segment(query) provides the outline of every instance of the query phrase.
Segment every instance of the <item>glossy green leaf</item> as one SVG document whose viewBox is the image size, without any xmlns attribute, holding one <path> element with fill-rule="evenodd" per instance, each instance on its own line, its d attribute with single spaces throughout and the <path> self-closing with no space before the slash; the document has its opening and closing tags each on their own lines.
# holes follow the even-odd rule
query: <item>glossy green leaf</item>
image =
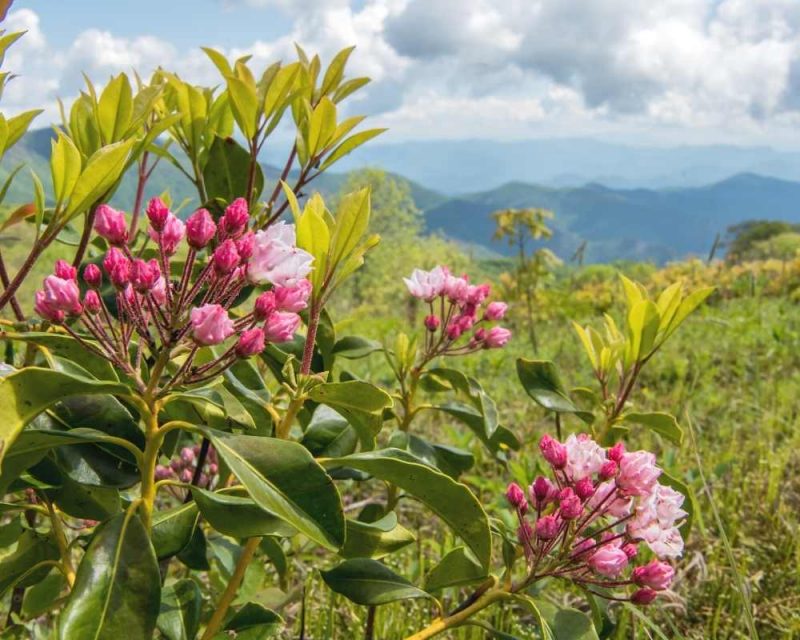
<svg viewBox="0 0 800 640">
<path fill-rule="evenodd" d="M 69 137 L 59 133 L 57 140 L 51 142 L 52 147 L 50 163 L 54 196 L 57 203 L 61 203 L 70 196 L 80 174 L 82 163 L 80 152 Z"/>
<path fill-rule="evenodd" d="M 79 565 L 74 586 L 59 621 L 59 637 L 101 640 L 118 640 L 124 638 L 131 640 L 151 640 L 155 628 L 161 602 L 161 581 L 157 559 L 148 535 L 138 515 L 121 513 L 97 529 L 95 535 Z"/>
<path fill-rule="evenodd" d="M 245 194 L 247 189 L 251 158 L 250 153 L 232 138 L 223 138 L 216 136 L 212 144 L 209 153 L 209 158 L 203 172 L 203 176 L 207 193 L 210 199 L 218 198 L 227 203 Z M 263 172 L 260 165 L 256 162 L 254 181 L 254 197 L 258 197 L 263 189 L 264 179 Z"/>
<path fill-rule="evenodd" d="M 335 383 L 326 383 L 313 387 L 309 394 L 309 398 L 314 401 L 331 407 L 348 420 L 358 433 L 363 449 L 373 449 L 375 442 L 375 438 L 383 423 L 383 410 L 392 406 L 393 402 L 391 398 L 386 392 L 372 384 L 360 381 L 350 381 Z"/>
<path fill-rule="evenodd" d="M 358 437 L 357 433 L 347 420 L 331 408 L 324 405 L 319 405 L 314 412 L 311 421 L 306 428 L 302 441 L 303 445 L 316 457 L 341 457 L 355 452 L 358 442 Z"/>
<path fill-rule="evenodd" d="M 265 640 L 278 632 L 283 625 L 283 619 L 275 612 L 257 603 L 249 602 L 239 609 L 230 619 L 225 626 L 226 631 L 235 632 L 236 640 Z M 227 638 L 231 636 L 226 634 L 220 637 Z"/>
<path fill-rule="evenodd" d="M 50 571 L 52 567 L 47 566 L 31 571 L 37 565 L 45 561 L 58 559 L 59 555 L 58 549 L 51 537 L 42 535 L 29 530 L 22 533 L 14 550 L 8 554 L 0 556 L 0 597 L 13 586 L 29 586 L 42 580 Z"/>
<path fill-rule="evenodd" d="M 45 491 L 52 502 L 56 504 L 60 510 L 72 517 L 102 521 L 119 512 L 122 507 L 118 490 L 112 487 L 96 486 L 78 483 L 65 475 L 59 487 Z"/>
<path fill-rule="evenodd" d="M 192 502 L 154 513 L 151 533 L 153 547 L 159 560 L 170 558 L 183 550 L 189 544 L 198 521 L 198 507 Z"/>
<path fill-rule="evenodd" d="M 253 500 L 228 490 L 214 492 L 194 487 L 192 491 L 192 495 L 203 516 L 213 528 L 223 534 L 239 538 L 270 536 L 276 536 L 287 537 L 295 534 L 296 530 L 281 519 L 257 505 Z"/>
<path fill-rule="evenodd" d="M 8 133 L 3 150 L 7 151 L 18 142 L 27 131 L 34 118 L 35 118 L 44 110 L 38 109 L 23 112 L 7 120 Z"/>
<path fill-rule="evenodd" d="M 589 424 L 593 419 L 592 414 L 576 407 L 568 395 L 561 381 L 556 368 L 552 362 L 540 360 L 530 360 L 518 357 L 516 364 L 518 377 L 524 389 L 535 402 L 546 409 L 559 413 L 573 413 Z"/>
<path fill-rule="evenodd" d="M 549 602 L 537 599 L 533 601 L 543 623 L 549 632 L 549 636 L 555 640 L 598 640 L 598 636 L 592 621 L 588 615 L 575 609 L 567 607 L 559 607 Z"/>
<path fill-rule="evenodd" d="M 364 522 L 348 519 L 346 523 L 346 542 L 339 555 L 345 558 L 382 558 L 414 542 L 416 537 L 407 529 L 398 523 L 396 514 L 391 512 L 376 522 Z"/>
<path fill-rule="evenodd" d="M 350 359 L 359 359 L 376 352 L 382 351 L 383 346 L 380 342 L 359 336 L 345 336 L 335 342 L 332 352 L 334 356 Z"/>
<path fill-rule="evenodd" d="M 229 434 L 205 428 L 204 432 L 211 441 L 220 456 L 244 486 L 250 496 L 260 507 L 284 520 L 297 530 L 323 546 L 332 549 L 339 549 L 344 542 L 344 520 L 340 498 L 331 479 L 303 446 L 293 442 L 270 438 Z"/>
<path fill-rule="evenodd" d="M 112 187 L 122 176 L 135 140 L 131 139 L 109 145 L 100 149 L 90 157 L 75 185 L 68 205 L 66 209 L 66 216 L 70 218 L 85 212 L 95 203 L 102 199 L 107 197 Z"/>
<path fill-rule="evenodd" d="M 228 92 L 230 97 L 230 101 L 236 121 L 246 139 L 253 139 L 256 133 L 257 119 L 260 112 L 257 100 L 255 87 L 249 85 L 244 81 L 234 76 L 229 76 L 227 80 Z"/>
<path fill-rule="evenodd" d="M 398 449 L 386 449 L 378 451 L 365 452 L 325 461 L 326 466 L 344 466 L 363 471 L 383 480 L 392 483 L 420 500 L 445 521 L 455 534 L 459 536 L 473 552 L 482 566 L 488 567 L 491 553 L 491 536 L 487 517 L 479 501 L 465 485 L 455 482 L 452 478 L 425 464 L 413 455 Z"/>
<path fill-rule="evenodd" d="M 425 580 L 425 590 L 429 592 L 437 591 L 445 588 L 473 584 L 486 578 L 487 572 L 472 556 L 465 547 L 456 547 L 446 554 L 442 560 L 430 570 Z"/>
<path fill-rule="evenodd" d="M 321 571 L 322 578 L 330 589 L 361 605 L 380 605 L 400 600 L 431 597 L 426 592 L 416 587 L 403 577 L 398 575 L 376 560 L 364 558 L 349 559 L 329 571 Z"/>
<path fill-rule="evenodd" d="M 652 412 L 646 413 L 630 412 L 623 415 L 623 423 L 631 423 L 645 426 L 676 444 L 682 444 L 684 432 L 673 415 L 661 412 Z"/>
<path fill-rule="evenodd" d="M 354 134 L 346 139 L 336 147 L 325 159 L 321 165 L 320 170 L 323 171 L 327 169 L 333 164 L 370 140 L 376 137 L 388 129 L 383 128 L 378 128 L 361 131 Z"/>
<path fill-rule="evenodd" d="M 195 640 L 197 632 L 199 627 L 202 603 L 202 596 L 199 587 L 195 581 L 190 579 L 182 579 L 167 585 L 162 590 L 160 610 L 157 620 L 157 627 L 167 640 Z"/>
<path fill-rule="evenodd" d="M 98 122 L 102 139 L 106 144 L 120 140 L 130 124 L 133 111 L 133 98 L 130 83 L 126 75 L 121 73 L 107 83 L 98 101 L 97 112 Z"/>
<path fill-rule="evenodd" d="M 128 388 L 121 384 L 77 377 L 57 371 L 35 367 L 29 367 L 10 374 L 0 381 L 0 398 L 5 399 L 0 406 L 0 462 L 24 426 L 40 413 L 63 398 L 77 395 L 103 393 L 120 394 L 128 395 Z"/>
</svg>

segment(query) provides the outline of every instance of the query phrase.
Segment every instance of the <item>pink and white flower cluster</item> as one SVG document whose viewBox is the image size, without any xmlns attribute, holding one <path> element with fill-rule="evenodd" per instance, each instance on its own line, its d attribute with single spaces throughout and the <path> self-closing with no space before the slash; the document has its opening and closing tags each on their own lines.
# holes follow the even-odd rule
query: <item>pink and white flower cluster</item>
<svg viewBox="0 0 800 640">
<path fill-rule="evenodd" d="M 506 498 L 515 510 L 519 521 L 518 536 L 530 569 L 530 580 L 551 576 L 568 579 L 589 589 L 632 587 L 631 591 L 622 597 L 599 595 L 646 605 L 656 598 L 658 592 L 669 588 L 674 577 L 674 568 L 666 561 L 679 557 L 683 551 L 683 541 L 679 528 L 687 514 L 682 507 L 685 496 L 658 481 L 662 473 L 652 453 L 645 451 L 626 452 L 622 442 L 606 450 L 586 434 L 571 435 L 562 443 L 545 434 L 538 447 L 552 470 L 552 479 L 537 477 L 526 492 L 514 482 L 507 488 Z M 643 545 L 656 557 L 645 564 L 634 566 Z"/>
<path fill-rule="evenodd" d="M 45 278 L 43 289 L 36 293 L 36 313 L 52 323 L 64 325 L 65 329 L 85 345 L 131 373 L 139 368 L 142 346 L 154 351 L 177 348 L 190 354 L 172 382 L 195 383 L 215 376 L 237 359 L 262 352 L 267 344 L 290 341 L 301 322 L 298 313 L 307 307 L 312 285 L 306 278 L 312 268 L 312 255 L 296 247 L 294 226 L 281 221 L 264 230 L 250 231 L 250 217 L 245 199 L 234 200 L 216 222 L 207 209 L 198 209 L 184 222 L 175 216 L 160 198 L 152 198 L 146 209 L 149 225 L 147 236 L 156 246 L 147 259 L 142 256 L 148 246 L 132 247 L 137 239 L 129 237 L 129 227 L 124 213 L 104 204 L 96 208 L 94 229 L 110 246 L 100 265 L 87 264 L 82 273 L 86 291 L 82 296 L 75 267 L 58 260 L 54 273 Z M 253 284 L 271 287 L 258 296 L 251 311 L 236 318 L 229 313 L 245 287 Z M 217 358 L 202 365 L 192 366 L 197 347 L 219 345 L 233 336 L 238 336 L 236 342 Z M 78 317 L 95 341 L 88 342 L 66 322 Z M 186 257 L 178 277 L 173 277 L 173 261 L 183 242 Z M 130 344 L 140 345 L 136 363 L 131 363 Z M 105 300 L 100 293 L 105 278 L 112 285 Z"/>
<path fill-rule="evenodd" d="M 503 318 L 507 310 L 506 302 L 487 302 L 491 289 L 489 284 L 472 285 L 466 276 L 459 277 L 452 274 L 447 267 L 438 266 L 429 271 L 414 269 L 410 277 L 403 279 L 411 295 L 427 303 L 429 307 L 429 313 L 424 320 L 426 330 L 426 352 L 432 357 L 436 355 L 460 355 L 486 348 L 501 348 L 511 339 L 511 331 L 499 325 L 486 326 Z M 455 344 L 465 335 L 471 336 L 468 341 Z"/>
</svg>

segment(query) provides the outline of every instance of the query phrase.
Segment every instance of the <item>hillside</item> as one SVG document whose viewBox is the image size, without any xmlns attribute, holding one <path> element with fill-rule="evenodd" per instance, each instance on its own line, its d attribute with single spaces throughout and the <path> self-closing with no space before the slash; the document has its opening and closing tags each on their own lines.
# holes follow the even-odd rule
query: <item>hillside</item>
<svg viewBox="0 0 800 640">
<path fill-rule="evenodd" d="M 658 263 L 690 254 L 706 255 L 717 233 L 724 233 L 728 226 L 748 219 L 771 218 L 800 222 L 800 183 L 792 182 L 750 174 L 740 174 L 708 186 L 693 188 L 656 190 L 640 189 L 612 189 L 595 183 L 573 188 L 556 188 L 513 182 L 489 191 L 474 193 L 451 199 L 426 211 L 427 227 L 464 242 L 486 244 L 498 252 L 507 253 L 508 249 L 503 243 L 490 241 L 494 227 L 490 214 L 499 208 L 536 206 L 552 209 L 556 215 L 554 225 L 556 232 L 549 246 L 563 258 L 569 257 L 585 239 L 587 243 L 586 261 L 600 262 L 618 259 L 651 260 Z"/>
<path fill-rule="evenodd" d="M 717 233 L 724 233 L 728 226 L 748 219 L 769 218 L 800 222 L 800 183 L 749 173 L 741 173 L 705 186 L 656 189 L 613 188 L 595 182 L 576 187 L 548 186 L 521 181 L 507 182 L 496 188 L 450 197 L 421 185 L 435 182 L 435 171 L 428 179 L 409 182 L 416 205 L 425 212 L 428 228 L 469 245 L 475 254 L 508 253 L 506 245 L 491 240 L 494 228 L 490 213 L 500 208 L 537 206 L 551 209 L 556 213 L 554 237 L 549 245 L 561 258 L 569 258 L 583 241 L 587 241 L 586 261 L 601 262 L 622 259 L 649 260 L 660 263 L 689 254 L 706 255 Z M 39 175 L 47 186 L 49 178 L 50 129 L 31 131 L 9 154 L 3 165 L 8 168 L 24 162 Z M 194 198 L 193 186 L 177 169 L 164 161 L 148 185 L 147 196 L 170 190 L 174 203 Z M 456 156 L 439 169 L 480 184 L 484 179 L 470 173 L 471 158 Z M 311 187 L 326 195 L 340 190 L 347 174 L 325 172 Z M 135 176 L 129 172 L 113 200 L 120 208 L 129 208 L 134 198 Z M 30 178 L 23 172 L 16 180 L 8 196 L 8 202 L 19 202 L 31 198 Z M 280 173 L 276 167 L 264 163 L 263 169 L 272 182 Z M 363 159 L 371 157 L 366 147 L 353 155 Z M 484 161 L 494 160 L 501 168 L 506 160 L 498 156 Z M 412 175 L 420 174 L 417 166 Z"/>
</svg>

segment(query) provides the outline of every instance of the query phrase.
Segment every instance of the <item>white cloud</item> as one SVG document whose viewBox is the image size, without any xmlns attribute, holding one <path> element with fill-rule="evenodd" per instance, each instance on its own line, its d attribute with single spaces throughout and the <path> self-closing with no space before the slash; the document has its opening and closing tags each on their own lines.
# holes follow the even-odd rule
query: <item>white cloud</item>
<svg viewBox="0 0 800 640">
<path fill-rule="evenodd" d="M 769 141 L 789 139 L 800 145 L 800 132 L 791 131 L 800 118 L 800 3 L 795 0 L 660 0 L 656 3 L 616 0 L 414 0 L 221 0 L 221 4 L 277 8 L 289 17 L 293 26 L 285 35 L 270 41 L 256 41 L 225 52 L 230 56 L 251 54 L 255 65 L 292 57 L 294 41 L 327 59 L 344 46 L 357 45 L 350 73 L 371 76 L 375 81 L 357 100 L 356 108 L 374 115 L 375 122 L 392 126 L 391 138 L 557 135 L 604 133 L 656 136 L 665 132 L 688 140 Z M 51 47 L 34 11 L 20 8 L 7 17 L 9 29 L 28 29 L 28 34 L 9 53 L 6 68 L 23 74 L 9 88 L 2 102 L 8 112 L 45 104 L 51 115 L 56 95 L 69 99 L 81 88 L 81 70 L 100 83 L 113 73 L 134 68 L 147 75 L 159 63 L 199 82 L 215 82 L 216 73 L 199 49 L 179 50 L 166 41 L 144 34 L 129 39 L 101 29 L 84 30 L 67 49 Z"/>
</svg>

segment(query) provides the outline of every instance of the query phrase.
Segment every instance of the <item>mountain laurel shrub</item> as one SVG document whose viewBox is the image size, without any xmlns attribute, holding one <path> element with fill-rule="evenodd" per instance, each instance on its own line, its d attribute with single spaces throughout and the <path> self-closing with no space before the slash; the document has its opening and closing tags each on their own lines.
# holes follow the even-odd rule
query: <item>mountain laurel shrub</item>
<svg viewBox="0 0 800 640">
<path fill-rule="evenodd" d="M 460 477 L 475 464 L 471 452 L 428 440 L 419 417 L 436 412 L 472 433 L 490 455 L 504 465 L 522 445 L 479 382 L 456 368 L 460 359 L 489 348 L 502 349 L 513 335 L 501 325 L 507 304 L 491 298 L 491 289 L 440 267 L 410 274 L 407 291 L 427 312 L 420 329 L 382 343 L 359 336 L 337 334 L 328 304 L 380 239 L 369 232 L 370 192 L 356 189 L 330 209 L 308 186 L 339 159 L 381 132 L 361 128 L 362 116 L 341 117 L 341 104 L 368 81 L 344 74 L 351 49 L 342 50 L 326 67 L 298 47 L 296 60 L 257 69 L 206 49 L 221 78 L 213 87 L 197 86 L 162 68 L 147 82 L 120 73 L 99 92 L 91 83 L 63 113 L 53 139 L 48 186 L 34 176 L 31 202 L 6 213 L 1 229 L 32 224 L 37 238 L 16 274 L 2 266 L 2 340 L 6 348 L 0 388 L 0 595 L 10 604 L 5 626 L 72 640 L 265 638 L 281 632 L 283 618 L 241 590 L 249 566 L 269 560 L 283 582 L 289 555 L 318 569 L 329 589 L 370 608 L 412 597 L 438 603 L 443 590 L 468 590 L 461 605 L 426 622 L 409 638 L 429 638 L 466 622 L 492 629 L 476 614 L 490 606 L 509 606 L 532 618 L 544 637 L 595 638 L 616 623 L 625 607 L 650 605 L 670 585 L 691 511 L 686 488 L 659 470 L 651 453 L 620 444 L 634 427 L 650 428 L 668 441 L 680 442 L 682 429 L 670 414 L 637 411 L 632 400 L 640 371 L 709 291 L 685 292 L 675 284 L 654 299 L 633 282 L 624 281 L 628 311 L 621 326 L 608 316 L 602 329 L 576 327 L 597 381 L 597 389 L 568 392 L 551 362 L 519 359 L 516 370 L 525 392 L 554 417 L 554 433 L 541 438 L 541 476 L 507 487 L 508 508 L 489 509 Z M 381 560 L 415 542 L 396 511 L 398 502 L 410 496 L 461 541 L 416 586 Z M 144 201 L 147 181 L 165 162 L 173 165 L 196 187 L 198 207 L 182 219 L 167 194 Z M 55 241 L 74 248 L 74 259 L 58 261 L 37 290 L 35 309 L 23 309 L 14 297 L 45 249 Z M 279 176 L 266 176 L 257 158 L 278 128 L 294 127 L 295 138 Z M 394 384 L 384 388 L 347 372 L 346 361 L 381 354 L 394 374 Z M 595 614 L 555 607 L 543 594 L 558 581 L 577 586 Z M 36 112 L 0 119 L 0 148 L 4 153 L 20 139 Z M 107 205 L 125 172 L 135 172 L 138 188 L 127 214 Z M 356 514 L 342 506 L 364 491 L 379 498 Z M 21 34 L 3 34 L 0 49 L 3 53 Z M 218 548 L 226 549 L 227 561 L 208 561 Z M 2 198 L 20 170 L 14 169 L 0 192 Z M 564 434 L 567 424 L 580 427 L 581 434 Z"/>
</svg>

